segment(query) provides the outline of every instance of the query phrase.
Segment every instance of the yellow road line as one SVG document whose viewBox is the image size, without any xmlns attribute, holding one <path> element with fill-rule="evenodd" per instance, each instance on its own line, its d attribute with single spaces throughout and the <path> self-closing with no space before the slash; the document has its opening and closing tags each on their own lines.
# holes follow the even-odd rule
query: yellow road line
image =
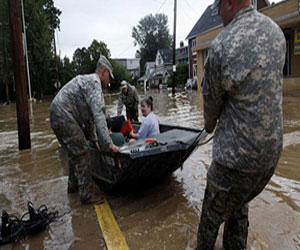
<svg viewBox="0 0 300 250">
<path fill-rule="evenodd" d="M 104 197 L 104 203 L 98 205 L 94 205 L 95 210 L 97 215 L 98 221 L 102 231 L 106 245 L 108 250 L 129 250 L 127 243 L 117 223 L 108 203 L 106 199 Z"/>
</svg>

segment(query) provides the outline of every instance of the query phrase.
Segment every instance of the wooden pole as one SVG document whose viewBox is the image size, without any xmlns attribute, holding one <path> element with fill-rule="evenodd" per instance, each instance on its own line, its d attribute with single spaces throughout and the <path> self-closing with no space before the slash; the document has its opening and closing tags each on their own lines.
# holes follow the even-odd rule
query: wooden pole
<svg viewBox="0 0 300 250">
<path fill-rule="evenodd" d="M 18 132 L 19 150 L 31 148 L 30 130 L 28 106 L 27 89 L 24 58 L 24 53 L 22 39 L 22 34 L 21 11 L 20 0 L 8 0 L 9 11 L 10 29 L 12 49 L 13 61 L 13 67 L 14 75 L 16 86 L 16 104 L 17 112 Z"/>
<path fill-rule="evenodd" d="M 176 46 L 176 14 L 177 4 L 177 0 L 174 0 L 174 20 L 173 37 L 173 68 L 172 85 L 172 95 L 175 96 L 175 82 L 176 66 L 176 60 L 175 56 Z"/>
</svg>

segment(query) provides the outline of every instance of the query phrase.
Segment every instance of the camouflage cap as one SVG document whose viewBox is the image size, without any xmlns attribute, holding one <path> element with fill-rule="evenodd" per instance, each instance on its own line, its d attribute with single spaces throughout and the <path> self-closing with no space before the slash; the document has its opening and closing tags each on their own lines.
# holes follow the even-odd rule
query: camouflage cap
<svg viewBox="0 0 300 250">
<path fill-rule="evenodd" d="M 112 74 L 113 69 L 111 64 L 108 60 L 104 55 L 100 55 L 100 56 L 97 63 L 97 67 L 101 65 L 108 69 L 109 72 L 112 79 L 113 78 L 114 80 L 113 72 Z"/>
<path fill-rule="evenodd" d="M 215 0 L 213 4 L 211 5 L 211 9 L 212 13 L 211 11 L 211 16 L 215 16 L 218 15 L 219 11 L 219 7 L 221 0 Z"/>
<path fill-rule="evenodd" d="M 127 87 L 128 85 L 127 81 L 125 80 L 124 79 L 121 83 L 121 89 L 123 89 Z"/>
</svg>

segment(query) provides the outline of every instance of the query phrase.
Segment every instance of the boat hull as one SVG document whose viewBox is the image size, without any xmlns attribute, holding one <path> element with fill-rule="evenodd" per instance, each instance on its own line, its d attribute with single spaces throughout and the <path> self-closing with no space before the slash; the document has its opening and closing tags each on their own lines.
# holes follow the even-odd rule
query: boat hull
<svg viewBox="0 0 300 250">
<path fill-rule="evenodd" d="M 109 152 L 101 152 L 91 148 L 91 157 L 92 175 L 94 180 L 101 190 L 109 191 L 118 190 L 122 190 L 143 185 L 154 184 L 168 176 L 183 165 L 184 162 L 195 149 L 200 141 L 204 139 L 204 136 L 201 136 L 201 131 L 193 129 L 177 127 L 178 126 L 161 125 L 161 134 L 155 138 L 155 142 L 147 143 L 143 140 L 139 140 L 135 144 L 121 148 L 121 153 L 113 154 Z"/>
</svg>

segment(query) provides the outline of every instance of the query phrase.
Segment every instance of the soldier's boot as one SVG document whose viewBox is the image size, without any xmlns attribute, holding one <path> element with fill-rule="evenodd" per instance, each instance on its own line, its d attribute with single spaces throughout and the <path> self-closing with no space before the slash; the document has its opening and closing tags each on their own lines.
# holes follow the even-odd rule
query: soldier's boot
<svg viewBox="0 0 300 250">
<path fill-rule="evenodd" d="M 100 195 L 101 196 L 97 196 L 93 194 L 90 198 L 87 199 L 83 199 L 81 200 L 82 204 L 87 205 L 92 204 L 96 204 L 98 205 L 104 203 L 104 198 Z"/>
</svg>

